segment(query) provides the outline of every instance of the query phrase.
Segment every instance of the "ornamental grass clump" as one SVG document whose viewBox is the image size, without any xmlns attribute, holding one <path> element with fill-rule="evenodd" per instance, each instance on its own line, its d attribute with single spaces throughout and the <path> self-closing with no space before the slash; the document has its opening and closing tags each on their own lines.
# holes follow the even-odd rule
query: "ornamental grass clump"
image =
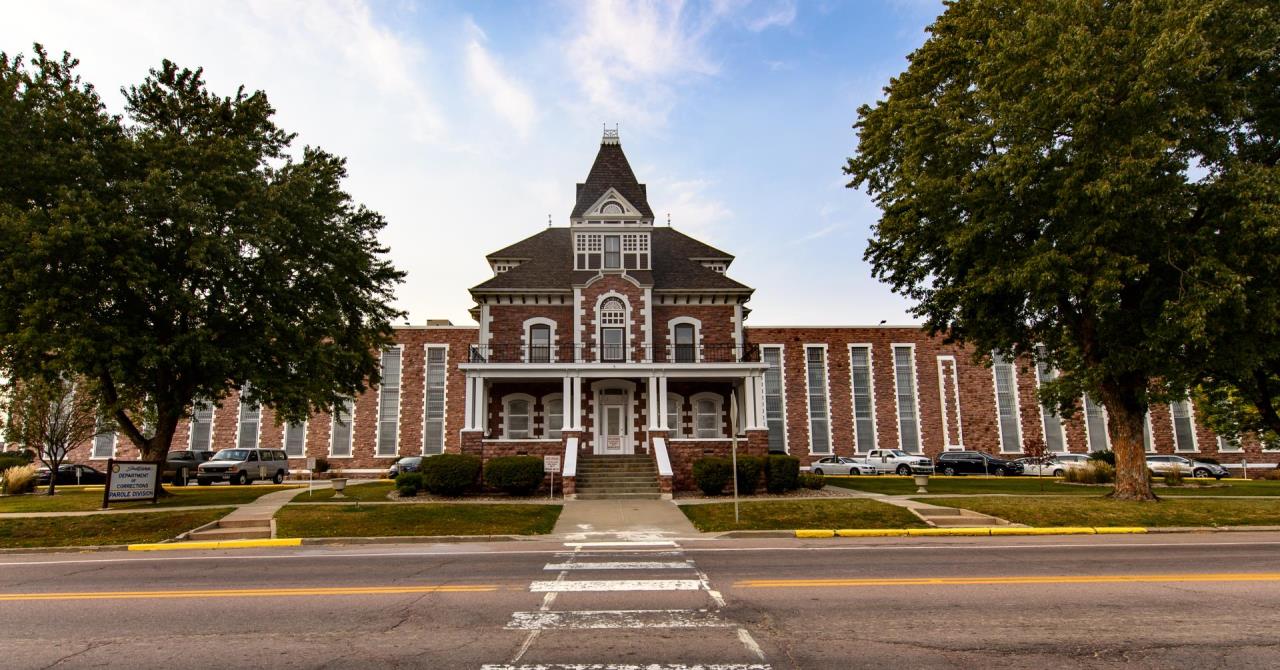
<svg viewBox="0 0 1280 670">
<path fill-rule="evenodd" d="M 9 467 L 0 474 L 0 492 L 12 495 L 29 493 L 34 489 L 38 468 L 34 463 Z"/>
<path fill-rule="evenodd" d="M 1078 468 L 1068 468 L 1064 473 L 1063 478 L 1064 482 L 1072 483 L 1097 485 L 1115 483 L 1115 467 L 1102 460 L 1091 460 L 1085 465 Z"/>
</svg>

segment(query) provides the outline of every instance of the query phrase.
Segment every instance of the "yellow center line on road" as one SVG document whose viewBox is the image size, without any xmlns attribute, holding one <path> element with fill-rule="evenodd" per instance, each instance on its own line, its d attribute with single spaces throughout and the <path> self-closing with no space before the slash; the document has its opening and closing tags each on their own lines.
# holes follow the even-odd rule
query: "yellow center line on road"
<svg viewBox="0 0 1280 670">
<path fill-rule="evenodd" d="M 135 599 L 210 598 L 317 596 L 421 594 L 426 593 L 476 593 L 497 591 L 500 587 L 496 585 L 478 584 L 474 585 L 435 585 L 368 587 L 334 587 L 328 588 L 312 587 L 290 588 L 176 590 L 101 592 L 9 593 L 0 593 L 0 602 L 32 601 Z"/>
<path fill-rule="evenodd" d="M 1135 583 L 1216 582 L 1245 582 L 1280 581 L 1280 573 L 1175 573 L 1171 574 L 1097 575 L 1016 576 L 905 578 L 834 579 L 766 579 L 744 580 L 733 583 L 736 588 L 798 588 L 823 587 L 923 586 L 1021 584 L 1036 585 L 1055 584 Z"/>
</svg>

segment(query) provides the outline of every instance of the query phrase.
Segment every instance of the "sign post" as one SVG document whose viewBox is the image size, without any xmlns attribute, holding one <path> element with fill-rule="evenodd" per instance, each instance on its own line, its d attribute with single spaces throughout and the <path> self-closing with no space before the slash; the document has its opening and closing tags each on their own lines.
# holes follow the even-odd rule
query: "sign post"
<svg viewBox="0 0 1280 670">
<path fill-rule="evenodd" d="M 120 461 L 110 458 L 107 463 L 107 479 L 104 488 L 103 509 L 107 508 L 111 502 L 134 502 L 148 500 L 153 503 L 157 501 L 160 488 L 161 466 L 160 461 Z"/>
<path fill-rule="evenodd" d="M 308 497 L 310 498 L 312 493 L 313 477 L 316 464 L 316 457 L 309 457 L 307 460 L 308 482 Z"/>
<path fill-rule="evenodd" d="M 561 470 L 561 457 L 558 455 L 544 455 L 544 472 L 551 474 L 550 489 L 550 498 L 554 500 L 555 475 Z"/>
<path fill-rule="evenodd" d="M 739 524 L 739 505 L 738 474 L 736 464 L 738 421 L 738 407 L 736 399 L 736 391 L 731 391 L 730 398 L 730 409 L 731 446 L 732 460 L 735 525 Z"/>
</svg>

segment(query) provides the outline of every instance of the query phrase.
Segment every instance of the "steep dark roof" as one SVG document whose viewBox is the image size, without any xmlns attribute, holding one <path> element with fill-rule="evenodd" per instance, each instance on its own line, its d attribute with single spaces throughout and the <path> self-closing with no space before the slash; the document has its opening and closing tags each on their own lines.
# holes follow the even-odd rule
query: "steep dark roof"
<svg viewBox="0 0 1280 670">
<path fill-rule="evenodd" d="M 577 184 L 577 199 L 570 218 L 582 217 L 587 209 L 602 197 L 610 188 L 614 188 L 640 212 L 642 216 L 652 219 L 653 215 L 648 203 L 645 185 L 639 183 L 619 143 L 602 143 L 585 182 Z"/>
<path fill-rule="evenodd" d="M 487 258 L 527 259 L 519 265 L 473 287 L 472 291 L 505 290 L 570 290 L 575 284 L 580 285 L 597 275 L 597 271 L 574 271 L 570 228 L 550 228 L 491 254 Z M 652 271 L 628 271 L 636 280 L 657 290 L 750 290 L 746 286 L 691 259 L 698 258 L 733 259 L 730 255 L 669 228 L 653 228 L 652 233 Z"/>
</svg>

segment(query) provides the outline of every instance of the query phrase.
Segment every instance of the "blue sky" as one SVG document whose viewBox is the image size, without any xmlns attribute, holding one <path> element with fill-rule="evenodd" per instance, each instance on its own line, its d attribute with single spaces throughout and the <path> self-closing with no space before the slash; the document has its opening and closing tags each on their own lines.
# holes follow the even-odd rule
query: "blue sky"
<svg viewBox="0 0 1280 670">
<path fill-rule="evenodd" d="M 730 275 L 758 289 L 751 303 L 755 325 L 909 323 L 908 304 L 873 279 L 861 256 L 877 212 L 865 195 L 846 188 L 841 167 L 854 148 L 856 107 L 875 100 L 890 77 L 901 71 L 942 4 L 933 0 L 814 2 L 724 0 L 708 3 L 595 2 L 330 2 L 230 0 L 217 4 L 48 2 L 14 5 L 0 28 L 0 50 L 27 51 L 34 40 L 81 58 L 83 73 L 118 110 L 120 86 L 138 81 L 165 56 L 187 66 L 204 66 L 212 89 L 227 95 L 241 84 L 268 92 L 282 126 L 299 133 L 299 144 L 317 144 L 349 158 L 351 193 L 389 218 L 384 237 L 395 263 L 410 273 L 397 298 L 412 324 L 439 317 L 470 324 L 468 288 L 490 275 L 482 255 L 553 223 L 566 225 L 576 182 L 586 177 L 604 124 L 619 126 L 624 147 L 661 220 L 669 212 L 674 226 L 738 256 Z"/>
</svg>

